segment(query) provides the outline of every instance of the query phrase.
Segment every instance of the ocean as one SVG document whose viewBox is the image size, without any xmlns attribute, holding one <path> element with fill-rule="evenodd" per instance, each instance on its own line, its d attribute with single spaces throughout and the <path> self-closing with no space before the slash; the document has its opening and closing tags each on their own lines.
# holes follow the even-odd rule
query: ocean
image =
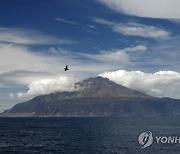
<svg viewBox="0 0 180 154">
<path fill-rule="evenodd" d="M 133 118 L 0 118 L 0 154 L 9 153 L 21 154 L 32 153 L 40 153 L 47 154 L 51 153 L 64 154 L 169 154 L 180 153 L 180 142 L 168 142 L 167 139 L 169 137 L 180 137 L 180 118 L 176 117 L 176 118 L 165 117 L 155 118 L 149 118 L 135 117 Z M 142 148 L 138 142 L 138 138 L 140 134 L 148 131 L 152 132 L 153 140 L 150 146 Z M 162 139 L 158 144 L 155 137 L 163 137 L 163 141 Z"/>
</svg>

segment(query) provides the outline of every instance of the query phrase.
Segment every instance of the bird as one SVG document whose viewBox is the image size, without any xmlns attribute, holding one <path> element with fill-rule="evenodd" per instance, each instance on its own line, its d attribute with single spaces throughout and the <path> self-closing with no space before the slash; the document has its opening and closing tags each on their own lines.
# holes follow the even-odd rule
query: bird
<svg viewBox="0 0 180 154">
<path fill-rule="evenodd" d="M 68 71 L 69 69 L 67 65 L 66 66 L 64 69 L 64 71 Z"/>
</svg>

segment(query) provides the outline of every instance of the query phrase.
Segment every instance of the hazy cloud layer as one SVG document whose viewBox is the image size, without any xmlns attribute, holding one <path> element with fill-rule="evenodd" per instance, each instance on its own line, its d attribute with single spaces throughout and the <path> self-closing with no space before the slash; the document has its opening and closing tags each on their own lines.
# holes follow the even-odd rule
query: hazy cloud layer
<svg viewBox="0 0 180 154">
<path fill-rule="evenodd" d="M 130 63 L 131 59 L 131 55 L 136 53 L 141 52 L 139 53 L 146 51 L 147 49 L 147 47 L 143 45 L 138 45 L 138 46 L 123 48 L 125 49 L 116 49 L 109 51 L 100 51 L 100 53 L 94 54 L 89 54 L 79 53 L 79 55 L 81 55 L 87 58 L 98 61 L 106 63 L 108 63 L 108 62 L 112 64 L 113 63 L 123 63 L 125 64 Z"/>
<path fill-rule="evenodd" d="M 111 9 L 121 13 L 124 13 L 130 15 L 142 17 L 155 18 L 175 18 L 180 19 L 180 11 L 179 7 L 180 5 L 180 1 L 178 0 L 97 0 L 100 2 L 105 5 Z"/>
<path fill-rule="evenodd" d="M 75 90 L 73 86 L 74 83 L 79 80 L 85 78 L 89 76 L 94 76 L 102 72 L 120 69 L 127 66 L 132 63 L 132 58 L 138 57 L 142 54 L 146 54 L 148 47 L 144 45 L 140 45 L 128 47 L 123 49 L 114 49 L 110 51 L 102 51 L 93 54 L 76 52 L 69 51 L 62 48 L 51 48 L 42 52 L 34 52 L 25 47 L 9 44 L 0 44 L 0 63 L 1 67 L 0 74 L 0 84 L 1 88 L 14 85 L 21 85 L 27 88 L 28 90 L 13 92 L 9 91 L 9 96 L 14 98 L 18 98 L 27 99 L 37 95 L 50 93 L 56 91 L 70 91 Z M 101 74 L 101 76 L 107 77 L 116 82 L 123 85 L 136 90 L 155 96 L 168 96 L 177 98 L 180 94 L 179 77 L 179 73 L 170 71 L 171 72 L 159 72 L 152 74 L 141 72 L 132 72 L 124 71 L 120 70 L 120 71 L 105 73 Z M 70 71 L 68 72 L 64 72 L 63 68 L 69 61 Z M 73 76 L 70 74 L 74 74 Z"/>
<path fill-rule="evenodd" d="M 180 19 L 169 19 L 169 21 L 170 21 L 179 25 L 180 25 Z"/>
<path fill-rule="evenodd" d="M 100 76 L 109 78 L 111 80 L 119 84 L 132 89 L 148 94 L 154 96 L 161 97 L 165 96 L 166 97 L 180 98 L 180 73 L 172 71 L 161 71 L 154 73 L 147 73 L 140 71 L 131 71 L 120 70 L 112 72 L 107 72 L 100 74 Z"/>
<path fill-rule="evenodd" d="M 2 66 L 0 70 L 0 73 L 2 73 L 20 70 L 25 71 L 34 71 L 50 72 L 54 72 L 58 70 L 57 65 L 58 63 L 59 65 L 59 59 L 54 56 L 51 56 L 44 53 L 33 52 L 29 51 L 26 47 L 16 46 L 18 45 L 6 44 L 1 44 L 0 47 L 0 65 Z"/>
<path fill-rule="evenodd" d="M 32 45 L 55 44 L 71 44 L 75 43 L 74 41 L 70 40 L 62 39 L 58 38 L 43 34 L 39 32 L 34 30 L 24 29 L 12 28 L 8 28 L 0 27 L 0 42 L 11 43 L 27 45 Z"/>
<path fill-rule="evenodd" d="M 73 90 L 72 84 L 78 79 L 87 78 L 91 73 L 91 77 L 92 76 L 105 71 L 119 68 L 119 66 L 113 64 L 121 64 L 121 66 L 125 65 L 131 61 L 131 56 L 136 54 L 145 52 L 148 48 L 146 46 L 142 45 L 109 51 L 102 51 L 96 54 L 92 54 L 78 53 L 70 51 L 60 48 L 50 48 L 49 50 L 42 52 L 31 52 L 28 48 L 16 45 L 8 44 L 0 44 L 0 63 L 1 67 L 0 74 L 0 85 L 3 89 L 3 87 L 21 85 L 27 87 L 29 90 L 26 92 L 21 92 L 16 94 L 9 92 L 11 97 L 28 97 L 53 92 L 58 90 L 63 91 L 69 91 Z M 64 72 L 64 67 L 67 61 L 69 61 L 70 72 Z M 74 73 L 74 76 L 70 75 Z"/>
<path fill-rule="evenodd" d="M 0 44 L 0 67 L 1 65 L 0 74 L 0 78 L 1 84 L 28 84 L 35 81 L 37 79 L 44 77 L 52 77 L 65 74 L 69 74 L 69 72 L 64 72 L 64 66 L 69 64 L 70 69 L 70 73 L 80 76 L 88 75 L 90 73 L 92 74 L 97 72 L 99 73 L 111 69 L 112 66 L 109 62 L 107 65 L 107 59 L 103 59 L 103 57 L 108 57 L 111 63 L 114 61 L 114 54 L 119 54 L 121 53 L 111 52 L 108 56 L 108 52 L 104 53 L 94 54 L 93 56 L 89 54 L 78 53 L 62 49 L 63 48 L 50 48 L 46 50 L 39 52 L 38 51 L 34 52 L 25 47 L 11 44 Z M 123 51 L 118 51 L 123 53 L 125 51 L 121 50 Z M 82 57 L 85 58 L 86 59 L 82 59 Z M 96 62 L 92 60 L 96 60 Z"/>
<path fill-rule="evenodd" d="M 32 71 L 11 71 L 13 72 L 1 73 L 0 76 L 0 84 L 1 82 L 0 87 L 6 86 L 4 87 L 11 85 L 9 86 L 14 85 L 12 86 L 21 85 L 27 85 L 38 80 L 40 80 L 44 78 L 49 78 L 54 77 L 54 75 L 50 73 L 46 72 L 42 72 L 38 71 L 40 72 Z"/>
<path fill-rule="evenodd" d="M 126 24 L 118 23 L 114 22 L 99 18 L 94 18 L 94 22 L 106 25 L 110 27 L 111 27 L 114 32 L 122 34 L 128 36 L 138 36 L 147 38 L 160 39 L 166 39 L 170 37 L 171 33 L 161 28 L 160 28 L 153 26 L 146 25 L 133 22 L 127 23 Z"/>
</svg>

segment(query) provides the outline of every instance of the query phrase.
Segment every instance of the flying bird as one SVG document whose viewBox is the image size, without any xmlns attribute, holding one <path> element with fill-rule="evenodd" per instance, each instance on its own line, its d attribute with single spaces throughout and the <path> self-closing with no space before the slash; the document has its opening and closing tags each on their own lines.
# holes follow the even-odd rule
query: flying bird
<svg viewBox="0 0 180 154">
<path fill-rule="evenodd" d="M 69 70 L 68 66 L 66 64 L 66 67 L 64 69 L 65 71 Z"/>
</svg>

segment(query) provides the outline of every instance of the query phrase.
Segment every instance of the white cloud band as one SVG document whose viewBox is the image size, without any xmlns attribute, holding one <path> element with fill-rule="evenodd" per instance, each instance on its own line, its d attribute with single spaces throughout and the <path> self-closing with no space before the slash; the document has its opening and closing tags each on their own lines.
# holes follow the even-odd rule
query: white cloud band
<svg viewBox="0 0 180 154">
<path fill-rule="evenodd" d="M 129 88 L 135 90 L 151 95 L 159 97 L 161 97 L 166 96 L 164 97 L 180 98 L 180 73 L 172 71 L 161 71 L 154 73 L 146 73 L 139 71 L 133 71 L 117 70 L 119 71 L 111 72 L 107 72 L 100 74 L 100 76 L 109 78 L 111 80 L 119 84 Z"/>
<path fill-rule="evenodd" d="M 68 91 L 72 91 L 79 90 L 73 84 L 80 80 L 72 76 L 60 76 L 62 77 L 54 78 L 50 78 L 44 79 L 34 82 L 28 85 L 28 89 L 30 89 L 26 92 L 20 92 L 15 95 L 13 94 L 9 94 L 12 96 L 16 96 L 21 98 L 22 97 L 33 97 L 39 95 L 46 94 L 50 94 L 48 93 L 59 91 L 59 92 Z"/>
<path fill-rule="evenodd" d="M 180 5 L 180 1 L 178 0 L 97 0 L 102 3 L 111 9 L 121 13 L 124 13 L 129 15 L 133 15 L 141 17 L 156 18 L 169 18 L 167 19 L 173 18 L 180 19 L 180 11 L 179 7 Z"/>
<path fill-rule="evenodd" d="M 24 29 L 12 28 L 8 28 L 0 27 L 0 42 L 12 43 L 26 45 L 35 45 L 52 44 L 71 44 L 75 43 L 74 41 L 58 38 L 48 35 L 40 33 L 40 32 L 33 30 Z"/>
<path fill-rule="evenodd" d="M 170 38 L 171 33 L 167 31 L 162 28 L 157 27 L 153 26 L 146 25 L 133 22 L 127 23 L 125 24 L 114 22 L 107 20 L 99 18 L 94 18 L 94 22 L 98 23 L 103 24 L 112 28 L 112 31 L 128 36 L 137 36 L 146 38 L 161 39 L 165 39 Z"/>
</svg>

